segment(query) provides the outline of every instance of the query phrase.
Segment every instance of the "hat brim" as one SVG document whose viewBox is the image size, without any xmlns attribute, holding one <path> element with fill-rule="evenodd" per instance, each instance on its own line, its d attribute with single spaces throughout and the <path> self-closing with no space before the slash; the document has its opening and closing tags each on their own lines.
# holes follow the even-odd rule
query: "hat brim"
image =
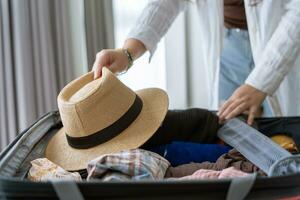
<svg viewBox="0 0 300 200">
<path fill-rule="evenodd" d="M 168 107 L 168 96 L 163 90 L 156 88 L 150 88 L 136 91 L 136 94 L 143 100 L 143 107 L 140 114 L 132 124 L 120 134 L 109 141 L 94 147 L 87 149 L 76 149 L 69 146 L 65 134 L 64 128 L 61 128 L 51 139 L 46 149 L 45 154 L 46 158 L 47 158 L 56 164 L 69 171 L 73 171 L 86 168 L 89 161 L 96 158 L 101 155 L 105 154 L 114 153 L 122 150 L 138 148 L 148 140 L 156 131 L 164 120 Z"/>
</svg>

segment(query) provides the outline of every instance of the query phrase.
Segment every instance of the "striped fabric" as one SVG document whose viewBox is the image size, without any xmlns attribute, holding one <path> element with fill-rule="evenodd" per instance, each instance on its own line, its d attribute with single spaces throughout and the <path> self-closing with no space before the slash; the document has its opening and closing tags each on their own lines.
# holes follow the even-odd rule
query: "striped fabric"
<svg viewBox="0 0 300 200">
<path fill-rule="evenodd" d="M 148 151 L 140 149 L 135 149 L 131 150 L 126 150 L 118 152 L 118 153 L 103 155 L 89 162 L 87 167 L 88 175 L 87 180 L 95 179 L 99 179 L 103 181 L 114 181 L 137 180 L 154 180 L 163 179 L 166 171 L 170 164 L 166 159 L 155 153 Z"/>
</svg>

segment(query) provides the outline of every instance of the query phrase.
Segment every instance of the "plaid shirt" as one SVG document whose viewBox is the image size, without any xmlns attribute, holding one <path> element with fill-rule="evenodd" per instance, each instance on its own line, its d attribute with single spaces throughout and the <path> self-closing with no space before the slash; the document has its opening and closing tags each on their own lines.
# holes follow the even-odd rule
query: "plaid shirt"
<svg viewBox="0 0 300 200">
<path fill-rule="evenodd" d="M 132 150 L 124 150 L 117 153 L 103 155 L 89 162 L 87 167 L 88 175 L 87 180 L 96 179 L 100 179 L 103 181 L 114 181 L 137 180 L 154 180 L 163 179 L 166 171 L 170 164 L 166 159 L 155 153 L 148 151 L 140 149 L 134 149 Z"/>
</svg>

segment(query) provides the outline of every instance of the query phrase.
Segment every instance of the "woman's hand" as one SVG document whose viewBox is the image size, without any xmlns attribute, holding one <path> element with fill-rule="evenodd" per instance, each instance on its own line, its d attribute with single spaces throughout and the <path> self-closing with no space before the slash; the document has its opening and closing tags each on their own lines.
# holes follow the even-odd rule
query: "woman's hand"
<svg viewBox="0 0 300 200">
<path fill-rule="evenodd" d="M 94 75 L 94 79 L 101 77 L 102 69 L 103 67 L 107 67 L 114 73 L 122 72 L 126 70 L 129 64 L 129 61 L 127 56 L 125 52 L 121 49 L 105 49 L 97 53 L 95 63 L 94 61 L 93 67 Z M 126 40 L 124 44 L 123 49 L 127 49 L 127 50 L 131 55 L 131 57 L 134 61 L 145 53 L 146 49 L 145 45 L 140 41 L 136 39 L 131 38 Z"/>
<path fill-rule="evenodd" d="M 220 109 L 218 113 L 220 122 L 223 122 L 236 116 L 243 113 L 248 113 L 248 118 L 247 122 L 250 126 L 253 123 L 255 115 L 260 111 L 262 102 L 263 102 L 267 95 L 263 92 L 249 85 L 245 84 L 236 89 L 235 91 L 232 95 L 225 103 Z"/>
<path fill-rule="evenodd" d="M 94 79 L 96 79 L 102 76 L 102 69 L 103 67 L 107 67 L 114 73 L 125 71 L 129 63 L 129 61 L 126 55 L 122 50 L 123 49 L 105 49 L 97 53 L 95 63 L 94 61 L 93 67 L 94 75 Z"/>
</svg>

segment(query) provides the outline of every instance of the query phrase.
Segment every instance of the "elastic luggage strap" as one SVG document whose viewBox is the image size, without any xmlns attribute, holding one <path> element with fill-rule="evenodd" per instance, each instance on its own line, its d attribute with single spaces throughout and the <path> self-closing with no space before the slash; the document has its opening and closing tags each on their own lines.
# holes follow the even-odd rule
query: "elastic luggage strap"
<svg viewBox="0 0 300 200">
<path fill-rule="evenodd" d="M 80 190 L 77 185 L 76 182 L 72 181 L 67 181 L 51 180 L 51 182 L 57 195 L 60 200 L 84 200 L 84 198 L 81 193 Z"/>
<path fill-rule="evenodd" d="M 276 161 L 270 168 L 268 173 L 270 176 L 283 175 L 287 175 L 293 173 L 300 172 L 300 155 L 293 155 L 291 156 L 282 158 L 282 159 Z"/>
<path fill-rule="evenodd" d="M 292 154 L 287 151 L 274 142 L 269 138 L 264 135 L 255 129 L 249 126 L 241 120 L 234 118 L 225 123 L 223 127 L 218 131 L 218 137 L 220 138 L 228 144 L 235 148 L 251 162 L 257 166 L 266 173 L 270 176 L 277 176 L 279 175 L 295 173 L 300 171 L 300 157 L 292 156 Z M 283 159 L 286 162 L 277 162 Z"/>
<path fill-rule="evenodd" d="M 257 175 L 256 172 L 245 177 L 236 178 L 232 180 L 228 191 L 226 199 L 229 200 L 242 200 L 247 196 L 255 182 L 255 180 Z"/>
</svg>

